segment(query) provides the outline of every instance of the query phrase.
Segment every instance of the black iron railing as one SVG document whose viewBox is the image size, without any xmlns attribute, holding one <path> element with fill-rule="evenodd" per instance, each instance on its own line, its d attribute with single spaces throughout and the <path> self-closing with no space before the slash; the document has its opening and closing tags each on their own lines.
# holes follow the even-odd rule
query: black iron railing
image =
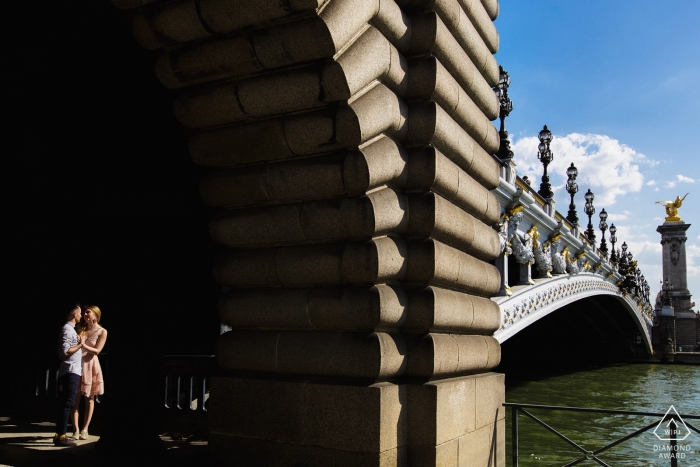
<svg viewBox="0 0 700 467">
<path fill-rule="evenodd" d="M 519 447 L 518 438 L 518 418 L 521 413 L 558 437 L 581 453 L 581 457 L 574 459 L 563 467 L 568 467 L 576 465 L 587 460 L 591 460 L 604 467 L 611 467 L 597 456 L 602 453 L 657 426 L 665 419 L 674 420 L 677 427 L 681 422 L 688 428 L 700 434 L 700 431 L 685 420 L 692 419 L 700 419 L 700 415 L 668 413 L 643 412 L 616 410 L 528 404 L 504 403 L 503 405 L 512 409 L 511 420 L 511 431 L 512 467 L 518 467 L 518 451 Z M 592 451 L 586 449 L 564 435 L 559 431 L 532 414 L 526 409 L 533 410 L 565 411 L 595 413 L 601 414 L 648 417 L 658 417 L 651 423 L 640 428 L 635 431 L 596 450 Z M 669 437 L 669 452 L 674 453 L 677 445 L 676 430 L 671 430 Z M 671 467 L 678 467 L 676 456 L 670 456 L 670 463 Z"/>
<path fill-rule="evenodd" d="M 163 404 L 160 409 L 162 417 L 162 431 L 188 433 L 205 433 L 207 429 L 209 390 L 209 379 L 216 371 L 215 356 L 205 355 L 170 355 L 162 358 L 160 372 Z M 17 376 L 8 380 L 8 385 L 2 388 L 1 396 L 7 401 L 12 401 L 14 411 L 25 416 L 31 411 L 36 417 L 53 420 L 56 408 L 58 371 L 55 364 L 39 364 L 23 367 Z M 102 352 L 99 357 L 107 385 L 110 377 L 107 362 L 107 353 Z M 104 395 L 95 397 L 96 403 L 104 402 Z"/>
<path fill-rule="evenodd" d="M 209 392 L 209 379 L 216 371 L 215 357 L 208 355 L 170 355 L 163 358 L 161 375 L 164 386 L 162 411 L 163 419 L 163 427 L 166 431 L 193 434 L 206 433 L 207 427 Z"/>
<path fill-rule="evenodd" d="M 18 378 L 12 378 L 10 383 L 11 385 L 10 394 L 22 397 L 34 397 L 53 400 L 58 398 L 58 369 L 56 364 L 49 365 L 35 366 L 28 366 L 21 369 Z M 104 374 L 107 374 L 107 369 L 108 353 L 101 353 L 98 357 Z M 95 396 L 95 401 L 100 404 L 102 396 Z"/>
</svg>

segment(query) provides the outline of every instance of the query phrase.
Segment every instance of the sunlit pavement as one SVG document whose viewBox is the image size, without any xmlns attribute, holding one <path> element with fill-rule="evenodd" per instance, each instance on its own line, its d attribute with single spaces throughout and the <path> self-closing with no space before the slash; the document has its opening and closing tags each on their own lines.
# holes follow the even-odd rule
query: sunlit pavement
<svg viewBox="0 0 700 467">
<path fill-rule="evenodd" d="M 95 449 L 95 443 L 99 440 L 99 436 L 90 435 L 88 440 L 76 440 L 77 446 L 71 447 L 55 446 L 52 442 L 55 431 L 55 424 L 50 422 L 22 421 L 0 416 L 0 467 L 11 466 L 48 465 L 91 465 L 108 464 L 99 451 Z M 186 435 L 163 433 L 160 437 L 163 448 L 163 460 L 169 465 L 187 465 L 195 461 L 200 465 L 205 465 L 208 455 L 208 444 L 206 440 L 193 438 Z M 124 451 L 130 450 L 129 439 L 124 439 Z"/>
</svg>

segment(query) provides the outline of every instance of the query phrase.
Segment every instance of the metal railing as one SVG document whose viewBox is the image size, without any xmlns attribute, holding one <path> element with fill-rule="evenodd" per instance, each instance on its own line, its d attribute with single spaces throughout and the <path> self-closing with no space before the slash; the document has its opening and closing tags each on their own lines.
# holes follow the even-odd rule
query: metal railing
<svg viewBox="0 0 700 467">
<path fill-rule="evenodd" d="M 168 431 L 193 434 L 207 432 L 207 427 L 209 396 L 209 379 L 216 371 L 215 357 L 210 355 L 170 355 L 163 357 L 161 375 L 164 386 L 162 411 L 163 419 L 163 428 Z"/>
<path fill-rule="evenodd" d="M 194 434 L 207 432 L 209 396 L 209 378 L 217 371 L 214 355 L 169 355 L 162 358 L 160 367 L 161 395 L 163 403 L 160 409 L 162 420 L 161 429 L 168 432 L 176 432 Z M 25 416 L 30 412 L 46 420 L 54 420 L 58 395 L 58 372 L 56 364 L 38 363 L 21 368 L 17 377 L 10 379 L 1 394 L 7 400 L 12 402 L 14 411 Z M 107 385 L 110 376 L 107 367 L 107 353 L 102 352 L 99 357 Z M 95 397 L 96 402 L 104 403 L 104 395 Z"/>
<path fill-rule="evenodd" d="M 22 397 L 36 397 L 46 399 L 54 400 L 58 398 L 58 372 L 57 365 L 45 365 L 40 367 L 32 366 L 26 367 L 22 369 L 18 378 L 13 378 L 12 383 L 11 394 Z M 101 353 L 98 357 L 104 374 L 107 373 L 107 353 Z M 102 396 L 95 396 L 95 401 L 100 404 Z"/>
<path fill-rule="evenodd" d="M 682 422 L 688 429 L 700 434 L 698 429 L 682 419 L 700 419 L 700 415 L 662 413 L 599 409 L 561 406 L 553 406 L 529 404 L 504 403 L 503 406 L 512 408 L 511 421 L 511 433 L 512 467 L 518 467 L 518 450 L 519 446 L 518 439 L 518 419 L 520 412 L 561 439 L 580 452 L 582 456 L 563 466 L 570 467 L 587 460 L 591 460 L 604 467 L 611 467 L 597 456 L 602 453 L 657 426 L 665 419 L 675 420 L 676 426 Z M 586 449 L 537 417 L 533 415 L 526 409 L 538 409 L 554 411 L 568 411 L 631 416 L 660 417 L 653 422 L 596 450 L 592 451 Z M 675 452 L 677 443 L 676 430 L 671 430 L 669 442 L 669 452 Z M 670 463 L 671 467 L 678 467 L 676 456 L 670 456 Z"/>
</svg>

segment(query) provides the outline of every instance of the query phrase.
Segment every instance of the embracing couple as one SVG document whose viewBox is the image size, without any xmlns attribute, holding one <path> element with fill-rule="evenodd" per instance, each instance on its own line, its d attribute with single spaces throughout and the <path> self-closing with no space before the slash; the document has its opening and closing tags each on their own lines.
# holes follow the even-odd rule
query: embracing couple
<svg viewBox="0 0 700 467">
<path fill-rule="evenodd" d="M 54 444 L 60 446 L 77 446 L 76 439 L 87 440 L 89 424 L 93 413 L 95 396 L 104 394 L 104 381 L 98 357 L 105 344 L 107 337 L 107 330 L 100 326 L 101 310 L 96 306 L 81 307 L 78 303 L 66 314 L 66 321 L 59 336 L 58 349 L 59 357 L 61 361 L 58 374 L 59 409 L 54 440 Z M 78 427 L 78 410 L 81 398 L 85 400 L 85 409 L 82 431 Z M 66 435 L 68 421 L 71 414 L 74 428 L 73 440 Z"/>
</svg>

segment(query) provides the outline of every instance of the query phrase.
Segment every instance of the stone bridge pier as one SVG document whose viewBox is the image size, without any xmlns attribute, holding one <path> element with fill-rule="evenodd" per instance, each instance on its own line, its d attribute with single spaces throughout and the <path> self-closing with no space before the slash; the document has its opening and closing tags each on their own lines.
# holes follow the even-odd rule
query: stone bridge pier
<svg viewBox="0 0 700 467">
<path fill-rule="evenodd" d="M 214 278 L 227 289 L 219 303 L 220 318 L 233 329 L 219 337 L 216 360 L 225 372 L 211 383 L 210 445 L 213 458 L 221 465 L 292 466 L 505 466 L 504 375 L 489 372 L 500 362 L 500 345 L 492 335 L 500 324 L 499 306 L 488 299 L 500 290 L 500 274 L 491 263 L 500 253 L 499 235 L 492 227 L 499 221 L 500 203 L 490 191 L 499 186 L 498 133 L 491 121 L 498 117 L 499 103 L 492 89 L 498 82 L 496 0 L 178 0 L 174 1 L 110 0 L 128 11 L 135 37 L 146 48 L 160 51 L 155 73 L 165 86 L 179 90 L 174 106 L 176 118 L 189 132 L 192 161 L 210 170 L 201 182 L 201 197 L 217 211 L 210 223 L 211 236 L 223 247 L 214 264 Z"/>
</svg>

